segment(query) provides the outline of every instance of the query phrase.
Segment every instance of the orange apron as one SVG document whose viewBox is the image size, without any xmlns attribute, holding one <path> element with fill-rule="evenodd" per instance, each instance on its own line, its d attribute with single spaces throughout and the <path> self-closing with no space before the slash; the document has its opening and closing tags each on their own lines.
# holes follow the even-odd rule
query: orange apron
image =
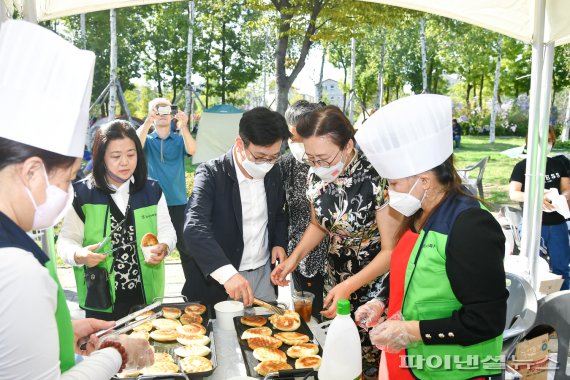
<svg viewBox="0 0 570 380">
<path fill-rule="evenodd" d="M 405 278 L 408 262 L 415 244 L 420 234 L 415 233 L 408 229 L 403 235 L 394 249 L 391 256 L 390 273 L 390 293 L 388 310 L 387 314 L 388 318 L 397 312 L 400 311 L 403 303 Z M 385 357 L 388 371 L 388 378 L 394 380 L 412 380 L 415 378 L 407 368 L 401 368 L 401 355 L 405 356 L 407 351 L 403 350 L 398 353 L 394 354 L 383 352 L 383 357 Z"/>
<path fill-rule="evenodd" d="M 390 270 L 390 294 L 387 316 L 389 319 L 392 315 L 401 310 L 403 302 L 406 271 L 410 257 L 419 235 L 408 229 L 403 235 L 394 249 L 391 257 Z M 402 350 L 394 355 L 383 351 L 379 372 L 381 380 L 413 380 L 417 378 L 412 375 L 412 371 L 405 367 L 405 362 L 406 350 Z M 473 380 L 485 379 L 482 377 Z"/>
</svg>

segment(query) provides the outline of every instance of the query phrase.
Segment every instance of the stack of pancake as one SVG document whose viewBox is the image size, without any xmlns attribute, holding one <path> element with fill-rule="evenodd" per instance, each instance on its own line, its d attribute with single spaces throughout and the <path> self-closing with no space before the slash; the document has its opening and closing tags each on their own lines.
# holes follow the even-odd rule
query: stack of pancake
<svg viewBox="0 0 570 380">
<path fill-rule="evenodd" d="M 207 358 L 211 352 L 209 347 L 210 339 L 206 334 L 207 330 L 202 324 L 203 320 L 202 315 L 206 310 L 206 306 L 199 304 L 190 304 L 182 310 L 175 307 L 162 307 L 163 317 L 145 323 L 135 328 L 130 335 L 145 339 L 151 339 L 155 342 L 160 342 L 167 350 L 174 348 L 175 359 L 167 352 L 155 352 L 155 364 L 139 371 L 125 372 L 119 374 L 119 378 L 136 377 L 140 375 L 153 375 L 177 373 L 181 371 L 187 373 L 197 373 L 212 370 L 213 366 L 211 360 Z M 153 310 L 138 317 L 139 320 L 155 313 Z M 175 358 L 179 360 L 180 368 L 176 363 Z"/>
</svg>

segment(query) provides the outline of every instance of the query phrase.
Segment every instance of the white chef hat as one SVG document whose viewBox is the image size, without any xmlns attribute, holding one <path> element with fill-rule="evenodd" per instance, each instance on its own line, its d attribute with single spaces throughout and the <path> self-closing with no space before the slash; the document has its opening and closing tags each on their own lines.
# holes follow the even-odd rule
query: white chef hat
<svg viewBox="0 0 570 380">
<path fill-rule="evenodd" d="M 37 25 L 22 21 L 9 20 L 0 24 L 0 123 L 0 137 L 71 157 L 81 157 L 83 154 L 92 84 L 95 57 L 92 52 L 80 50 L 54 33 Z"/>
<path fill-rule="evenodd" d="M 452 126 L 452 104 L 450 97 L 438 95 L 423 94 L 403 98 L 390 103 L 373 114 L 360 128 L 355 136 L 356 140 L 368 159 L 382 177 L 390 179 L 404 178 L 427 171 L 443 163 L 453 153 Z"/>
</svg>

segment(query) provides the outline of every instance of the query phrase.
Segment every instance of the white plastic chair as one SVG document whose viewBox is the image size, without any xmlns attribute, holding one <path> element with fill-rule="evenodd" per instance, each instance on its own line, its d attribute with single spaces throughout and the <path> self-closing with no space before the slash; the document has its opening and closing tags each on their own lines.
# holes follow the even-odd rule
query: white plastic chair
<svg viewBox="0 0 570 380">
<path fill-rule="evenodd" d="M 521 276 L 511 273 L 506 273 L 506 286 L 509 293 L 507 301 L 507 305 L 506 324 L 503 333 L 503 354 L 508 358 L 513 351 L 516 345 L 528 332 L 532 327 L 536 320 L 538 305 L 537 297 L 531 285 Z"/>
<path fill-rule="evenodd" d="M 463 183 L 474 195 L 478 194 L 481 199 L 484 199 L 483 186 L 483 177 L 484 173 L 489 157 L 486 157 L 474 164 L 462 169 L 458 169 L 457 171 L 461 178 Z M 471 171 L 478 170 L 476 178 L 470 178 L 469 175 Z"/>
</svg>

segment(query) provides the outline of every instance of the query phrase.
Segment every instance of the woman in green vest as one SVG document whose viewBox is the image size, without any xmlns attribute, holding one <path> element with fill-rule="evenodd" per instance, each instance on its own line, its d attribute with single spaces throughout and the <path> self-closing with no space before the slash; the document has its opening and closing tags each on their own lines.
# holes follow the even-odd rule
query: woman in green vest
<svg viewBox="0 0 570 380">
<path fill-rule="evenodd" d="M 130 368 L 143 367 L 153 362 L 152 349 L 145 340 L 123 337 L 109 348 L 105 342 L 94 352 L 97 341 L 94 337 L 88 342 L 87 351 L 80 351 L 77 343 L 80 338 L 88 337 L 98 330 L 111 327 L 114 323 L 91 319 L 71 320 L 64 293 L 58 280 L 54 257 L 48 256 L 26 232 L 49 228 L 56 225 L 73 198 L 71 182 L 80 167 L 87 116 L 88 103 L 81 105 L 81 99 L 89 99 L 95 55 L 90 52 L 81 51 L 50 31 L 33 24 L 21 21 L 5 21 L 0 29 L 0 55 L 10 58 L 0 60 L 0 111 L 3 115 L 0 131 L 0 297 L 0 379 L 39 379 L 43 380 L 74 379 L 107 380 L 127 364 Z M 24 115 L 15 105 L 20 103 L 27 109 L 31 107 L 36 111 Z M 75 353 L 89 356 L 75 366 Z M 7 101 L 6 95 L 18 101 Z"/>
<path fill-rule="evenodd" d="M 357 323 L 374 328 L 370 333 L 371 341 L 384 351 L 380 369 L 381 379 L 488 379 L 501 375 L 502 332 L 505 326 L 507 293 L 503 263 L 505 239 L 499 224 L 475 196 L 467 192 L 453 165 L 453 144 L 451 138 L 451 98 L 439 95 L 418 95 L 405 98 L 389 104 L 374 114 L 356 135 L 356 139 L 380 175 L 389 179 L 389 206 L 407 217 L 407 224 L 391 257 L 389 302 L 386 321 L 378 323 L 385 302 L 376 302 L 362 307 L 356 314 Z"/>
<path fill-rule="evenodd" d="M 86 312 L 86 316 L 107 320 L 120 319 L 129 313 L 134 306 L 149 304 L 156 298 L 163 297 L 165 284 L 163 260 L 176 243 L 176 234 L 171 222 L 165 198 L 157 181 L 147 178 L 147 168 L 141 144 L 134 129 L 127 121 L 115 120 L 100 128 L 95 137 L 93 148 L 93 172 L 84 179 L 73 184 L 75 195 L 72 209 L 67 213 L 58 241 L 58 252 L 63 260 L 74 267 L 79 304 Z M 142 237 L 149 233 L 157 236 L 158 242 L 146 258 L 142 250 Z M 95 271 L 95 281 L 85 281 Z"/>
</svg>

